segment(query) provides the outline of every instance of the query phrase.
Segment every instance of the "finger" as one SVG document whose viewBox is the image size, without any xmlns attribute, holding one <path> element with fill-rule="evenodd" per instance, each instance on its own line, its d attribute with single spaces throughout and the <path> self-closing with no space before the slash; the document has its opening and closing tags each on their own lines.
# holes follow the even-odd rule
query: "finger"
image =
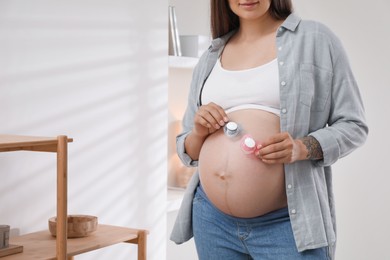
<svg viewBox="0 0 390 260">
<path fill-rule="evenodd" d="M 267 164 L 275 164 L 286 163 L 290 163 L 291 161 L 291 154 L 286 152 L 287 151 L 282 151 L 280 152 L 274 153 L 261 157 L 260 155 L 259 158 L 263 162 Z"/>
<path fill-rule="evenodd" d="M 195 123 L 200 125 L 206 128 L 211 128 L 211 127 L 210 123 L 201 116 L 197 116 L 197 119 L 196 117 Z"/>
<path fill-rule="evenodd" d="M 280 164 L 289 163 L 287 162 L 283 159 L 274 159 L 276 160 L 268 159 L 261 159 L 263 163 L 271 165 L 272 164 Z"/>
<path fill-rule="evenodd" d="M 219 122 L 214 117 L 210 111 L 206 109 L 203 109 L 198 111 L 198 116 L 208 123 L 210 126 L 219 129 L 220 127 Z"/>
<path fill-rule="evenodd" d="M 289 157 L 290 157 L 290 153 L 288 151 L 284 150 L 276 152 L 275 152 L 261 156 L 261 159 L 264 160 L 283 160 Z"/>
<path fill-rule="evenodd" d="M 203 106 L 198 110 L 197 115 L 209 124 L 214 127 L 219 126 L 219 122 L 218 124 L 217 119 L 215 119 L 211 111 L 213 109 L 210 107 Z"/>
<path fill-rule="evenodd" d="M 201 107 L 199 111 L 198 111 L 200 115 L 214 127 L 218 129 L 226 124 L 224 123 L 228 122 L 228 120 L 227 116 L 224 110 L 219 106 L 213 103 L 209 103 L 208 105 L 205 105 Z"/>
<path fill-rule="evenodd" d="M 285 150 L 285 146 L 284 142 L 280 142 L 278 143 L 274 143 L 267 146 L 261 146 L 263 147 L 259 148 L 258 153 L 260 157 L 264 157 L 271 154 L 281 152 Z"/>
<path fill-rule="evenodd" d="M 221 111 L 217 110 L 211 110 L 210 113 L 212 116 L 216 121 L 219 126 L 224 126 L 226 122 L 225 123 L 224 116 L 225 115 L 221 114 Z M 224 112 L 223 110 L 222 112 Z"/>
<path fill-rule="evenodd" d="M 270 164 L 289 163 L 293 162 L 293 159 L 294 155 L 292 150 L 283 150 L 281 151 L 272 153 L 262 156 L 257 156 L 265 163 Z"/>
<path fill-rule="evenodd" d="M 214 117 L 219 124 L 221 126 L 222 126 L 229 121 L 225 111 L 222 107 L 212 102 L 208 104 L 208 107 L 210 107 L 210 111 L 209 109 L 210 114 Z"/>
<path fill-rule="evenodd" d="M 272 136 L 267 139 L 261 143 L 261 146 L 264 147 L 277 143 L 283 142 L 286 139 L 285 134 L 281 133 L 279 133 L 277 134 Z"/>
</svg>

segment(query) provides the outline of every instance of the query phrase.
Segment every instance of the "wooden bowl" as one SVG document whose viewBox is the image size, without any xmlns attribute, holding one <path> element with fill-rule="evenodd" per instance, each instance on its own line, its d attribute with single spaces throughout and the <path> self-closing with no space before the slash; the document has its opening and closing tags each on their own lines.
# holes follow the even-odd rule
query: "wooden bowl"
<svg viewBox="0 0 390 260">
<path fill-rule="evenodd" d="M 84 237 L 89 235 L 97 229 L 98 222 L 96 216 L 84 215 L 68 215 L 67 220 L 67 237 L 70 238 L 77 238 Z M 55 230 L 57 229 L 56 224 L 56 217 L 53 217 L 48 220 L 49 228 L 50 233 L 54 236 L 56 236 L 57 231 Z"/>
</svg>

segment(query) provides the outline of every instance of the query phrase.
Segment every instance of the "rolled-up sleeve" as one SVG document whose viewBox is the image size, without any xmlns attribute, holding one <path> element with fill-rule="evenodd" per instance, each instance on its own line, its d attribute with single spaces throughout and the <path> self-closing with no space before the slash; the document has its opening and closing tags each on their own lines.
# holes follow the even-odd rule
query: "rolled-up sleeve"
<svg viewBox="0 0 390 260">
<path fill-rule="evenodd" d="M 319 166 L 329 166 L 336 162 L 339 158 L 346 156 L 364 143 L 368 134 L 368 128 L 365 117 L 364 107 L 358 86 L 353 74 L 345 51 L 341 43 L 338 38 L 334 36 L 331 40 L 333 56 L 333 77 L 331 89 L 331 102 L 330 113 L 327 127 L 318 130 L 310 134 L 318 140 L 323 151 L 323 159 L 317 162 Z"/>
</svg>

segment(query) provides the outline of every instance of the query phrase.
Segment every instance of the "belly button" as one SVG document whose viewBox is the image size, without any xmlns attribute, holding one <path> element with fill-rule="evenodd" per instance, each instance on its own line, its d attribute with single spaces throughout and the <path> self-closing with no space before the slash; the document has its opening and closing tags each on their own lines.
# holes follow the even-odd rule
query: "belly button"
<svg viewBox="0 0 390 260">
<path fill-rule="evenodd" d="M 223 171 L 219 172 L 217 172 L 216 175 L 218 177 L 222 180 L 225 180 L 226 178 L 226 173 Z"/>
</svg>

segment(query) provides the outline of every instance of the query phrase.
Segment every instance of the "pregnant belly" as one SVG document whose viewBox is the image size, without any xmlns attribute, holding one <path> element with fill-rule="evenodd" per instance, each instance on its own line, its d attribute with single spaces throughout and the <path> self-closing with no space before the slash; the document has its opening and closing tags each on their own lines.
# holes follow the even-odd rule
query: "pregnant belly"
<svg viewBox="0 0 390 260">
<path fill-rule="evenodd" d="M 245 134 L 250 134 L 255 140 L 260 142 L 280 131 L 279 122 L 279 117 L 271 113 L 260 110 L 252 109 L 245 109 L 232 112 L 228 114 L 229 120 L 238 123 L 241 130 L 238 136 L 232 138 L 225 135 L 222 129 L 209 136 L 205 141 L 200 152 L 198 169 L 200 174 L 200 179 L 202 186 L 211 202 L 219 209 L 225 213 L 233 216 L 245 218 L 260 216 L 272 211 L 287 206 L 285 191 L 284 172 L 283 164 L 271 165 L 266 164 L 252 154 L 246 154 L 241 150 L 240 143 L 241 137 Z"/>
</svg>

